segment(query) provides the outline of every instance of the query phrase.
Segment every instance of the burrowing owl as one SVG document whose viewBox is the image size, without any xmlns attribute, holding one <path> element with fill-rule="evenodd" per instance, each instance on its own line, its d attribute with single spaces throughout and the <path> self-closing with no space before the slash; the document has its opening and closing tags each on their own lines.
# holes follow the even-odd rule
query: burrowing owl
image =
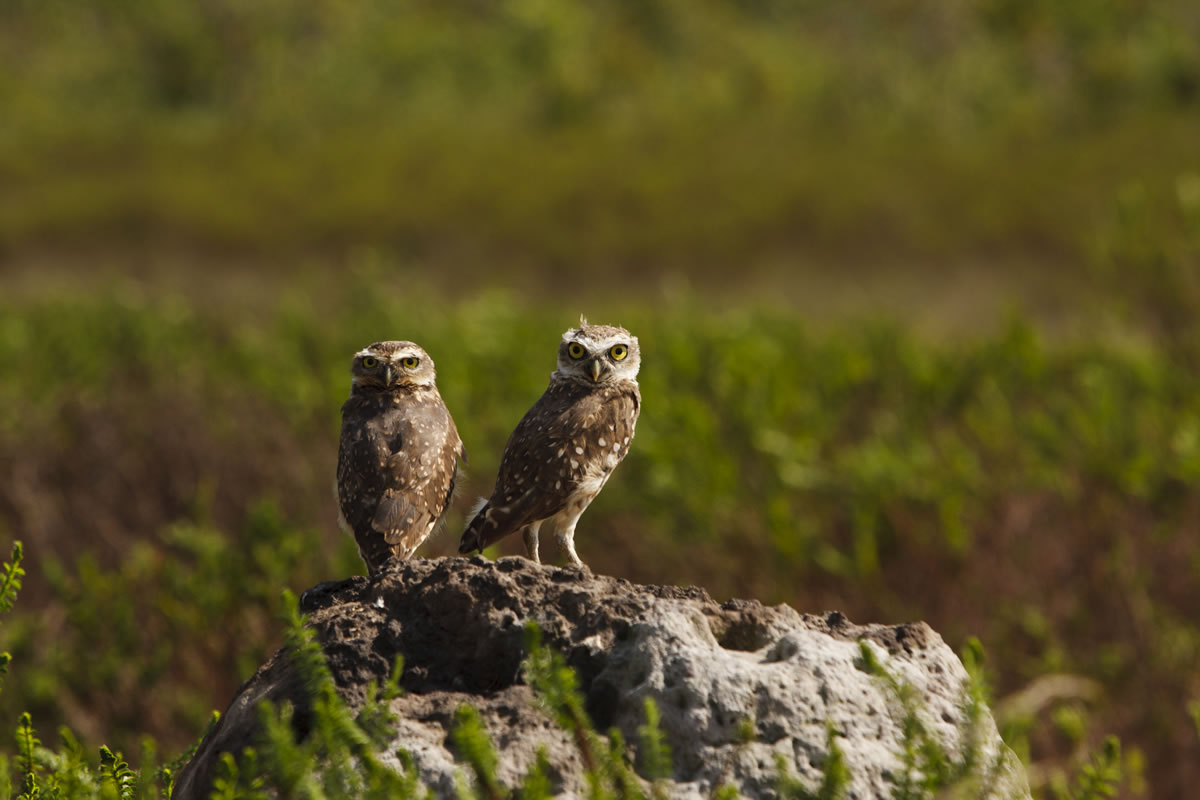
<svg viewBox="0 0 1200 800">
<path fill-rule="evenodd" d="M 386 341 L 373 344 L 356 353 L 351 364 L 352 383 L 350 397 L 343 406 L 337 477 L 337 492 L 342 520 L 353 534 L 370 574 L 376 574 L 390 557 L 408 559 L 445 516 L 454 488 L 459 458 L 465 458 L 465 452 L 452 419 L 436 387 L 434 362 L 420 346 L 408 341 Z"/>
<path fill-rule="evenodd" d="M 625 457 L 633 437 L 641 400 L 636 378 L 640 363 L 638 339 L 622 328 L 588 324 L 582 317 L 579 328 L 566 331 L 559 346 L 557 369 L 551 374 L 549 387 L 519 423 L 506 444 L 495 488 L 471 519 L 460 542 L 460 554 L 479 550 L 520 529 L 528 557 L 538 562 L 538 536 L 541 523 L 553 518 L 558 543 L 575 566 L 584 566 L 574 549 L 573 536 L 579 517 L 602 489 L 617 464 Z"/>
</svg>

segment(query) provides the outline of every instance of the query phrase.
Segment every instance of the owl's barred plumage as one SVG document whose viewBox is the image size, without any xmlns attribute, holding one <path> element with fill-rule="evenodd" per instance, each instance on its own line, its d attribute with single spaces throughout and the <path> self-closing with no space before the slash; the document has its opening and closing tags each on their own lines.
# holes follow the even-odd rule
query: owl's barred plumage
<svg viewBox="0 0 1200 800">
<path fill-rule="evenodd" d="M 389 341 L 372 344 L 355 355 L 351 367 L 353 380 L 350 397 L 343 406 L 337 477 L 337 493 L 342 520 L 353 535 L 371 576 L 378 573 L 390 558 L 408 559 L 444 518 L 454 491 L 459 459 L 466 455 L 453 421 L 436 387 L 434 364 L 422 348 L 412 342 Z"/>
<path fill-rule="evenodd" d="M 576 523 L 628 451 L 642 402 L 636 378 L 640 363 L 639 341 L 623 328 L 588 324 L 582 318 L 580 327 L 566 331 L 560 343 L 557 368 L 552 374 L 548 388 L 521 420 L 507 442 L 493 493 L 480 507 L 467 526 L 460 543 L 460 554 L 480 550 L 515 532 L 522 531 L 528 558 L 538 561 L 538 532 L 543 521 L 554 520 L 557 540 L 575 566 L 583 566 L 572 544 Z"/>
</svg>

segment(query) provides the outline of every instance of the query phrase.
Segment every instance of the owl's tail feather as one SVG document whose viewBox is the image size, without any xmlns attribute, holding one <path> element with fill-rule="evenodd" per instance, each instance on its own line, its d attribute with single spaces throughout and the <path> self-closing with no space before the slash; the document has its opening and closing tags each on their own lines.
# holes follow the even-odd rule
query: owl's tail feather
<svg viewBox="0 0 1200 800">
<path fill-rule="evenodd" d="M 486 515 L 489 505 L 487 498 L 480 498 L 475 507 L 472 515 L 460 540 L 459 549 L 459 554 L 467 554 L 477 551 L 481 551 L 485 545 L 481 542 L 481 533 L 487 519 Z"/>
</svg>

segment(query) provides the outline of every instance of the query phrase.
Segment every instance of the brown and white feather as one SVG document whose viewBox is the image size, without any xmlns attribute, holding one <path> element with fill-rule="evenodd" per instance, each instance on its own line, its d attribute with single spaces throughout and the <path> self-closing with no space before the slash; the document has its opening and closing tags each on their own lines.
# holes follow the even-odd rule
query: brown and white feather
<svg viewBox="0 0 1200 800">
<path fill-rule="evenodd" d="M 545 520 L 554 519 L 560 540 L 573 562 L 579 563 L 573 547 L 574 523 L 603 487 L 630 447 L 642 400 L 636 378 L 640 361 L 637 340 L 622 328 L 583 325 L 564 334 L 559 353 L 559 367 L 552 375 L 548 388 L 518 423 L 506 445 L 493 492 L 469 523 L 460 544 L 460 552 L 478 551 L 517 531 L 525 531 L 527 550 L 532 542 L 531 558 L 537 558 L 537 527 Z M 611 355 L 617 347 L 624 349 L 620 360 Z"/>
<path fill-rule="evenodd" d="M 452 418 L 435 386 L 433 362 L 421 348 L 410 342 L 380 342 L 357 353 L 351 369 L 356 375 L 350 397 L 343 406 L 337 477 L 337 491 L 341 515 L 356 541 L 370 573 L 377 573 L 390 558 L 408 559 L 444 518 L 453 495 L 459 459 L 466 455 Z M 416 367 L 405 367 L 406 360 L 416 359 Z M 364 368 L 364 360 L 375 365 Z"/>
</svg>

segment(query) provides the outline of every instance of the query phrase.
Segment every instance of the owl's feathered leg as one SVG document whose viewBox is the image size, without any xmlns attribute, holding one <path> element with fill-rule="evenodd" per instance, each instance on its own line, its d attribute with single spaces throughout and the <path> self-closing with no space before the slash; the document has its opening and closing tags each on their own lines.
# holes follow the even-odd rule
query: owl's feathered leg
<svg viewBox="0 0 1200 800">
<path fill-rule="evenodd" d="M 522 532 L 526 553 L 526 557 L 540 565 L 540 560 L 538 551 L 539 547 L 539 531 L 542 521 L 538 520 L 527 525 L 523 528 Z"/>
<path fill-rule="evenodd" d="M 560 518 L 556 527 L 555 538 L 559 546 L 566 554 L 571 565 L 579 568 L 588 569 L 587 565 L 581 560 L 576 552 L 573 541 L 576 525 L 587 505 L 568 515 Z"/>
</svg>

